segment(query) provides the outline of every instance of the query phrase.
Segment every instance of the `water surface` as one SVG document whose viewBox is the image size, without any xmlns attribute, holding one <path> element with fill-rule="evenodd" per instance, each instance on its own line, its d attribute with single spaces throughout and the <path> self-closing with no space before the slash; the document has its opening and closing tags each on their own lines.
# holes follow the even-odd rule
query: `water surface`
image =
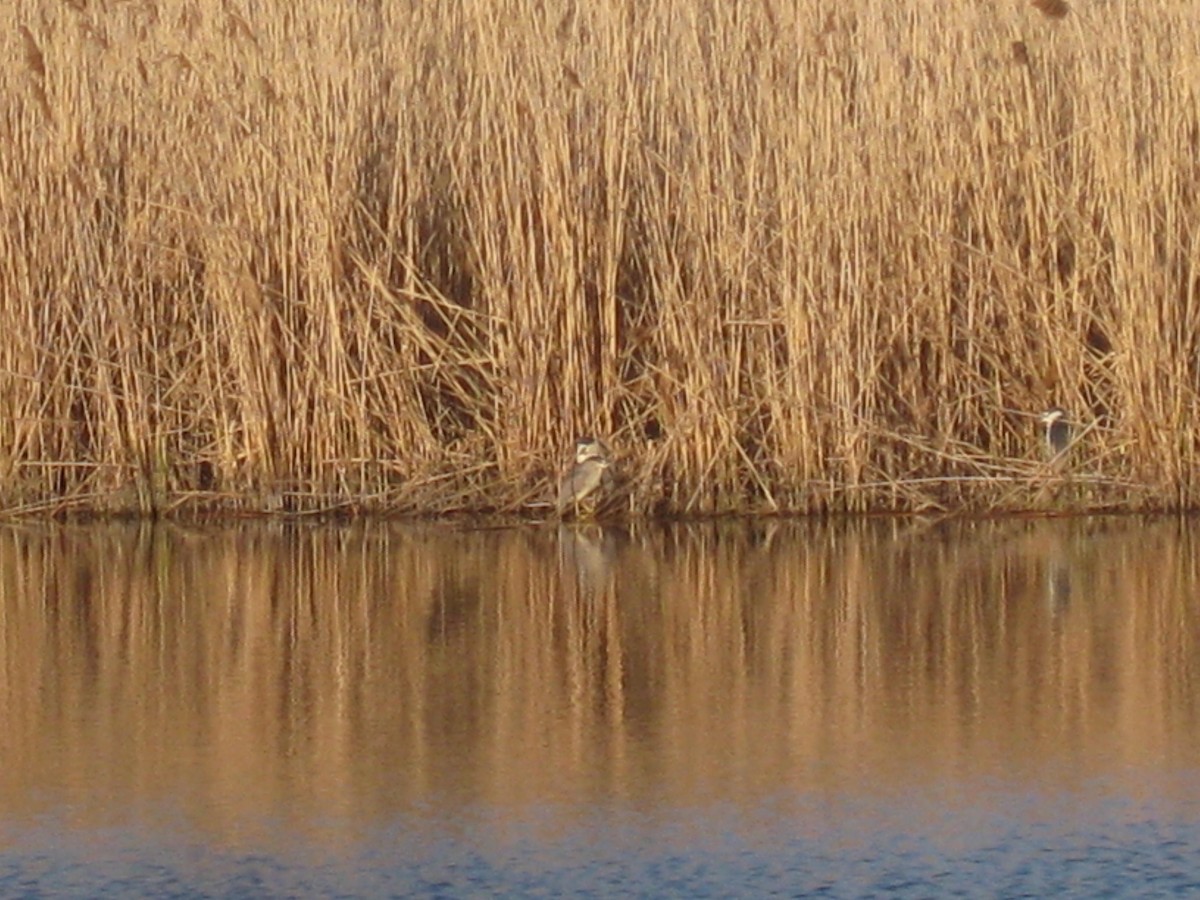
<svg viewBox="0 0 1200 900">
<path fill-rule="evenodd" d="M 183 527 L 21 525 L 0 530 L 0 894 L 7 896 L 452 896 L 592 894 L 901 896 L 1158 894 L 1200 887 L 1200 753 L 1197 528 L 1186 521 L 1127 518 L 940 522 L 899 519 L 663 527 L 478 529 L 412 525 Z"/>
</svg>

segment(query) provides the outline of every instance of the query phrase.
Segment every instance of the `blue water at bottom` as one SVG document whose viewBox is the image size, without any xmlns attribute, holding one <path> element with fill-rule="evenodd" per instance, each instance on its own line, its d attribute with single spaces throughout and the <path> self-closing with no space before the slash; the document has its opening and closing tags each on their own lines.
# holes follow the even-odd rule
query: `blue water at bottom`
<svg viewBox="0 0 1200 900">
<path fill-rule="evenodd" d="M 1023 791 L 1019 785 L 943 784 L 906 795 L 872 796 L 868 793 L 760 799 L 753 807 L 734 802 L 646 807 L 601 802 L 588 808 L 509 809 L 429 807 L 365 825 L 342 822 L 255 823 L 258 848 L 192 834 L 179 822 L 133 821 L 101 829 L 78 829 L 67 809 L 0 836 L 0 897 L 556 897 L 562 896 L 777 897 L 1132 897 L 1200 892 L 1200 778 L 1181 773 L 1168 792 L 1123 796 L 1097 784 L 1094 795 L 1084 792 Z"/>
</svg>

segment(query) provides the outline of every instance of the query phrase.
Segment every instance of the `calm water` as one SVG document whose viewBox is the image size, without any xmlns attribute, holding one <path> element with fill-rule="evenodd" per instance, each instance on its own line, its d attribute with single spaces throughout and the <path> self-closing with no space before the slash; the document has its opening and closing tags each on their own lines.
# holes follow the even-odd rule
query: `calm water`
<svg viewBox="0 0 1200 900">
<path fill-rule="evenodd" d="M 1152 895 L 1200 889 L 1200 529 L 1186 522 L 1122 518 L 936 523 L 897 520 L 662 528 L 473 530 L 411 526 L 182 528 L 21 526 L 0 530 L 0 896 L 403 896 L 578 895 L 733 896 Z"/>
</svg>

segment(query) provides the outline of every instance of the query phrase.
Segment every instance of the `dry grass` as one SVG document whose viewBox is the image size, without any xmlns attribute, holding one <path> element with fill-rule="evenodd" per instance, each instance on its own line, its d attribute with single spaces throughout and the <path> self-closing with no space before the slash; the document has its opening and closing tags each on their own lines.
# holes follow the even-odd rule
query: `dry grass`
<svg viewBox="0 0 1200 900">
<path fill-rule="evenodd" d="M 382 509 L 395 511 L 518 510 L 551 497 L 548 481 L 576 433 L 600 432 L 622 453 L 631 512 L 1030 507 L 1049 502 L 1088 506 L 1195 506 L 1200 374 L 1198 28 L 1188 2 L 1091 5 L 1058 20 L 1066 3 L 1001 6 L 913 0 L 895 4 L 570 3 L 557 0 L 461 0 L 432 4 L 186 0 L 114 4 L 19 0 L 4 73 L 0 147 L 0 501 L 7 510 Z M 1048 484 L 1031 415 L 1055 403 L 1095 426 L 1076 451 L 1074 484 Z"/>
</svg>

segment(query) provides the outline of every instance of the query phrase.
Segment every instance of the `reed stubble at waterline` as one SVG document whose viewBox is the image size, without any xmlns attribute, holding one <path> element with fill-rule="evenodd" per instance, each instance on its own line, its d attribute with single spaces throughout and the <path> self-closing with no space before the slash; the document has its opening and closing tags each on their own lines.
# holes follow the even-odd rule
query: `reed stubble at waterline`
<svg viewBox="0 0 1200 900">
<path fill-rule="evenodd" d="M 1194 506 L 1200 320 L 1191 225 L 1198 220 L 1197 109 L 1182 79 L 1200 25 L 1167 0 L 1052 19 L 1032 8 L 800 3 L 788 9 L 647 1 L 631 19 L 624 4 L 458 3 L 406 10 L 309 0 L 280 15 L 232 11 L 215 1 L 108 10 L 24 0 L 2 82 L 10 110 L 0 165 L 5 198 L 0 257 L 0 500 L 6 510 L 125 509 L 164 513 L 205 506 L 246 510 L 512 511 L 554 501 L 557 450 L 591 427 L 621 446 L 631 513 L 1026 508 L 1046 475 L 1029 415 L 1055 397 L 1082 420 L 1112 423 L 1072 451 L 1072 468 L 1088 474 L 1082 506 Z"/>
</svg>

